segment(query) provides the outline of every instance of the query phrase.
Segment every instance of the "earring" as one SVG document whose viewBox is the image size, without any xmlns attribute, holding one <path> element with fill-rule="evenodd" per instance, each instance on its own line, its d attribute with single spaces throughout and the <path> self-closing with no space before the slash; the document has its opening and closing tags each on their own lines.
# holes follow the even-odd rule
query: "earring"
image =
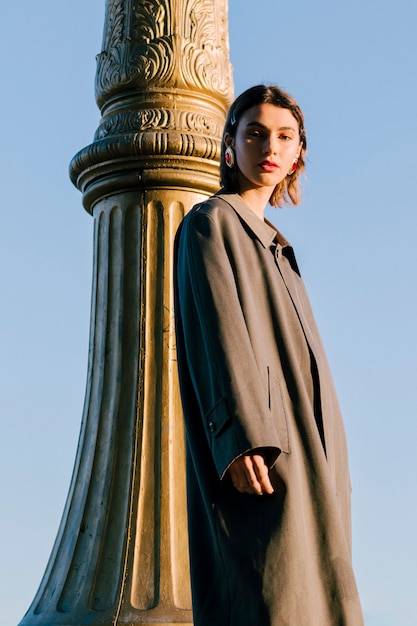
<svg viewBox="0 0 417 626">
<path fill-rule="evenodd" d="M 235 155 L 232 147 L 228 146 L 225 151 L 225 161 L 226 165 L 230 168 L 233 168 L 235 164 Z"/>
<path fill-rule="evenodd" d="M 290 170 L 289 170 L 287 175 L 292 175 L 296 170 L 298 166 L 298 163 L 299 157 L 296 157 L 293 162 L 291 166 Z"/>
</svg>

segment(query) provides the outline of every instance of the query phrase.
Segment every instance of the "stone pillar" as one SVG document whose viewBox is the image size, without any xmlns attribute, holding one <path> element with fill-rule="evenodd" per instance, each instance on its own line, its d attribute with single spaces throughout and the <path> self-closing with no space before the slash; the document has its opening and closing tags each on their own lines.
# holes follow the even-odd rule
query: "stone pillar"
<svg viewBox="0 0 417 626">
<path fill-rule="evenodd" d="M 96 97 L 103 116 L 92 144 L 79 152 L 71 163 L 71 179 L 83 193 L 84 207 L 95 217 L 94 266 L 88 376 L 84 413 L 73 475 L 61 525 L 40 589 L 20 626 L 91 626 L 192 624 L 187 548 L 184 435 L 176 370 L 172 291 L 172 254 L 174 234 L 186 210 L 217 189 L 221 131 L 232 91 L 227 24 L 227 0 L 107 0 L 103 48 L 97 59 Z"/>
</svg>

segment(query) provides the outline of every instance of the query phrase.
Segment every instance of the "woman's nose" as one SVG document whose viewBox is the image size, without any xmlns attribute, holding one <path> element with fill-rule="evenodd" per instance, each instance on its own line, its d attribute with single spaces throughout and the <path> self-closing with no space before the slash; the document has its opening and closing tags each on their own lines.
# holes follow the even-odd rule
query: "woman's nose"
<svg viewBox="0 0 417 626">
<path fill-rule="evenodd" d="M 276 153 L 278 143 L 277 139 L 273 136 L 269 136 L 265 138 L 264 147 L 264 152 L 267 154 Z"/>
</svg>

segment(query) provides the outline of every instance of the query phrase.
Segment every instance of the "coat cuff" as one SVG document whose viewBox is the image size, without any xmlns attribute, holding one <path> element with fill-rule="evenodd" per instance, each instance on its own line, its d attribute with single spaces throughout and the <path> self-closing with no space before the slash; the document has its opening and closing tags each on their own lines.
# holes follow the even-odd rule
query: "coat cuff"
<svg viewBox="0 0 417 626">
<path fill-rule="evenodd" d="M 275 437 L 262 436 L 262 441 L 250 441 L 244 431 L 240 423 L 234 418 L 226 396 L 215 404 L 205 416 L 206 430 L 209 443 L 213 459 L 220 479 L 224 478 L 225 474 L 233 461 L 237 458 L 245 454 L 256 453 L 256 451 L 264 456 L 269 469 L 273 466 L 281 452 L 279 444 Z"/>
</svg>

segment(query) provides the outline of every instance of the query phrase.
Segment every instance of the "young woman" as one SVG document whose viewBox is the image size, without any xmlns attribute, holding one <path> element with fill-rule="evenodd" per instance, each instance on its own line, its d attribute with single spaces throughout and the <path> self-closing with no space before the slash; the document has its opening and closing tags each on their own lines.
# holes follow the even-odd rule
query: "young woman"
<svg viewBox="0 0 417 626">
<path fill-rule="evenodd" d="M 304 169 L 306 137 L 302 112 L 294 99 L 278 87 L 253 86 L 236 99 L 228 113 L 223 138 L 221 169 L 222 189 L 210 199 L 194 207 L 184 219 L 177 236 L 175 269 L 177 353 L 187 439 L 187 485 L 194 626 L 362 626 L 363 620 L 351 563 L 350 484 L 344 429 L 329 368 L 292 247 L 263 216 L 266 204 L 299 203 L 299 176 Z"/>
</svg>

